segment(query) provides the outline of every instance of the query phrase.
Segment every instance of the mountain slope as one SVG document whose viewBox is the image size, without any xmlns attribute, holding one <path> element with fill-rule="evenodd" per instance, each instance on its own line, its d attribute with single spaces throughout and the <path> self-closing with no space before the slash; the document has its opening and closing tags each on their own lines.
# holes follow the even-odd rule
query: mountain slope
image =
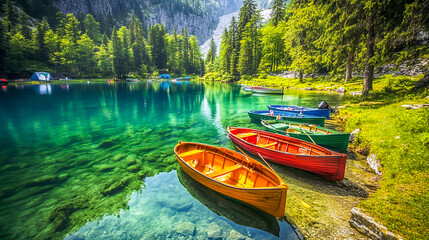
<svg viewBox="0 0 429 240">
<path fill-rule="evenodd" d="M 185 28 L 188 28 L 188 32 L 196 36 L 202 42 L 209 38 L 217 24 L 219 16 L 236 11 L 241 7 L 242 0 L 142 0 L 40 0 L 16 0 L 16 3 L 22 8 L 31 16 L 40 19 L 44 16 L 48 18 L 51 22 L 55 21 L 55 12 L 60 11 L 66 14 L 71 12 L 76 16 L 81 17 L 89 13 L 93 15 L 101 24 L 103 30 L 108 32 L 112 25 L 125 25 L 133 13 L 142 21 L 144 26 L 151 25 L 162 22 L 171 32 L 175 26 L 178 32 Z"/>
</svg>

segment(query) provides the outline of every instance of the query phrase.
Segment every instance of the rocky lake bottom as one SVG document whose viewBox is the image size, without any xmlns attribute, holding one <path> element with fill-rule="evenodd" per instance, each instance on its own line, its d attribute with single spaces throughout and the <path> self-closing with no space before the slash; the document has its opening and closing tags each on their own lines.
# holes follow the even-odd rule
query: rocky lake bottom
<svg viewBox="0 0 429 240">
<path fill-rule="evenodd" d="M 341 103 L 341 95 L 293 91 L 283 96 L 253 96 L 242 92 L 239 85 L 191 82 L 185 83 L 155 82 L 151 83 L 105 84 L 100 83 L 78 84 L 9 86 L 0 91 L 0 119 L 4 126 L 4 133 L 0 137 L 0 142 L 3 146 L 0 150 L 0 239 L 184 239 L 296 239 L 301 231 L 305 237 L 314 238 L 332 236 L 355 238 L 362 237 L 347 224 L 350 209 L 371 190 L 373 182 L 363 183 L 361 177 L 372 178 L 359 165 L 359 158 L 350 157 L 346 172 L 346 180 L 334 183 L 308 173 L 275 164 L 271 165 L 289 185 L 311 205 L 312 209 L 303 209 L 292 195 L 288 194 L 285 218 L 276 219 L 208 190 L 189 179 L 180 171 L 172 149 L 179 140 L 199 142 L 234 149 L 226 134 L 226 126 L 237 126 L 263 129 L 260 125 L 249 120 L 246 111 L 265 109 L 267 104 L 284 104 L 313 106 L 324 100 L 334 106 Z M 293 226 L 298 226 L 299 231 L 294 231 Z M 339 126 L 333 122 L 332 127 Z"/>
</svg>

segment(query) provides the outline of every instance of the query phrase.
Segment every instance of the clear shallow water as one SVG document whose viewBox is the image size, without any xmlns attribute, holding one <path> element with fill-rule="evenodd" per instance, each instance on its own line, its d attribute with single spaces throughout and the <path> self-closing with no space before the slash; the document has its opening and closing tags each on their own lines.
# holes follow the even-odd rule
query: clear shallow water
<svg viewBox="0 0 429 240">
<path fill-rule="evenodd" d="M 292 91 L 283 96 L 276 95 L 254 96 L 242 92 L 239 85 L 191 82 L 155 82 L 151 83 L 122 83 L 109 85 L 105 83 L 6 86 L 0 89 L 0 121 L 3 127 L 0 137 L 0 239 L 55 238 L 93 238 L 94 234 L 111 238 L 141 237 L 175 238 L 186 236 L 203 237 L 218 225 L 224 238 L 234 230 L 255 239 L 273 236 L 271 228 L 256 226 L 243 227 L 235 222 L 245 222 L 239 219 L 230 220 L 226 217 L 216 217 L 219 213 L 198 200 L 198 196 L 207 194 L 192 194 L 182 185 L 174 169 L 178 168 L 172 149 L 179 140 L 199 142 L 232 148 L 225 131 L 227 125 L 262 128 L 248 119 L 247 111 L 265 109 L 268 104 L 299 105 L 313 107 L 323 100 L 335 107 L 341 100 L 341 96 L 301 91 Z M 170 203 L 168 199 L 185 199 L 192 205 L 185 209 L 164 208 L 156 202 Z M 276 222 L 279 226 L 279 235 L 282 239 L 294 236 L 285 222 Z M 177 232 L 191 226 L 188 222 L 195 225 L 195 231 L 191 234 L 186 231 L 180 236 Z M 178 223 L 184 223 L 179 230 L 171 227 Z"/>
</svg>

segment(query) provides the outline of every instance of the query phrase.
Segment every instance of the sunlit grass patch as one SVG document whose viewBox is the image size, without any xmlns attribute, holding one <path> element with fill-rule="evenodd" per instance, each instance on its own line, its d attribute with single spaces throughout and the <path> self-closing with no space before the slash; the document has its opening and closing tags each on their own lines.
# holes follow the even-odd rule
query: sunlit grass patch
<svg viewBox="0 0 429 240">
<path fill-rule="evenodd" d="M 390 230 L 398 233 L 409 239 L 425 238 L 424 232 L 429 228 L 428 214 L 429 198 L 429 130 L 428 126 L 429 109 L 407 110 L 401 106 L 403 102 L 394 104 L 382 105 L 377 107 L 357 105 L 345 108 L 341 113 L 348 118 L 346 130 L 351 131 L 355 129 L 361 129 L 355 147 L 369 148 L 369 153 L 374 153 L 381 164 L 383 174 L 379 189 L 365 201 L 361 202 L 360 207 L 369 212 L 371 216 L 380 221 Z"/>
</svg>

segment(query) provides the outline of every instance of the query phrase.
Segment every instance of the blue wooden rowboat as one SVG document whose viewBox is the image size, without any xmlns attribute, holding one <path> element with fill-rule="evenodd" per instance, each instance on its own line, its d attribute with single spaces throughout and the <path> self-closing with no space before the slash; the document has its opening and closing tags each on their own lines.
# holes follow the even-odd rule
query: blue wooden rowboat
<svg viewBox="0 0 429 240">
<path fill-rule="evenodd" d="M 263 120 L 274 120 L 279 119 L 296 122 L 303 123 L 308 123 L 317 125 L 322 126 L 324 126 L 325 121 L 325 117 L 320 117 L 308 115 L 305 115 L 293 113 L 282 111 L 267 110 L 264 110 L 260 111 L 249 111 L 248 114 L 251 119 L 255 121 L 260 123 L 262 119 Z"/>
<path fill-rule="evenodd" d="M 324 109 L 312 108 L 296 106 L 278 105 L 267 105 L 268 109 L 278 111 L 288 112 L 292 113 L 308 115 L 314 116 L 325 117 L 329 120 L 330 113 L 330 109 Z"/>
</svg>

